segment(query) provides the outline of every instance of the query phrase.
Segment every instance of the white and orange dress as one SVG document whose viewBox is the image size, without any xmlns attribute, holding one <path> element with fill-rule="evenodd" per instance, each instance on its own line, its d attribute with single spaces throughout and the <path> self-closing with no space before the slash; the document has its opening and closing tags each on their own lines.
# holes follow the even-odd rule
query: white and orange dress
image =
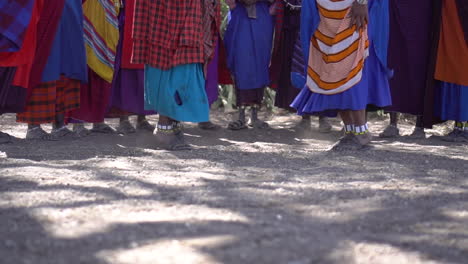
<svg viewBox="0 0 468 264">
<path fill-rule="evenodd" d="M 388 15 L 388 0 L 369 0 L 369 24 L 359 30 L 351 23 L 350 12 L 354 0 L 305 0 L 302 7 L 301 38 L 305 53 L 305 59 L 308 63 L 305 70 L 304 68 L 306 84 L 291 106 L 297 109 L 299 114 L 323 112 L 329 110 L 363 110 L 369 105 L 384 107 L 391 104 L 391 99 L 389 87 L 389 73 L 386 56 L 388 45 L 389 24 Z"/>
</svg>

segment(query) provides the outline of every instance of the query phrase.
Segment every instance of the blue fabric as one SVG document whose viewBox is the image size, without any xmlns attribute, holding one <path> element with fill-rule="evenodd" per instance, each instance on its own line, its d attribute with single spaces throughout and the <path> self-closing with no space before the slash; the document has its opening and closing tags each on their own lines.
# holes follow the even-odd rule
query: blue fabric
<svg viewBox="0 0 468 264">
<path fill-rule="evenodd" d="M 16 52 L 20 50 L 22 46 L 26 33 L 32 17 L 34 4 L 35 0 L 8 1 L 0 1 L 0 52 Z"/>
<path fill-rule="evenodd" d="M 468 121 L 468 86 L 464 86 L 445 82 L 438 82 L 436 88 L 435 116 L 443 120 L 452 120 L 460 122 Z"/>
<path fill-rule="evenodd" d="M 61 75 L 63 75 L 71 79 L 79 80 L 83 82 L 87 82 L 87 67 L 85 46 L 84 42 L 83 19 L 83 15 L 81 1 L 71 0 L 66 0 L 59 26 L 54 41 L 53 46 L 42 76 L 42 81 L 45 82 L 59 80 Z"/>
<path fill-rule="evenodd" d="M 177 121 L 194 122 L 204 122 L 209 121 L 209 107 L 208 98 L 205 89 L 205 82 L 202 64 L 186 64 L 177 66 L 168 70 L 162 70 L 145 65 L 145 110 L 157 111 L 160 115 L 167 116 Z"/>
<path fill-rule="evenodd" d="M 391 105 L 391 96 L 389 86 L 389 78 L 392 74 L 387 67 L 387 55 L 389 32 L 389 17 L 388 0 L 370 0 L 369 5 L 370 24 L 369 27 L 369 37 L 371 44 L 369 50 L 370 54 L 365 63 L 362 80 L 356 85 L 350 89 L 342 93 L 331 95 L 313 94 L 305 84 L 306 79 L 307 65 L 305 65 L 302 79 L 298 74 L 292 74 L 292 82 L 296 85 L 302 85 L 302 90 L 290 106 L 296 109 L 300 115 L 308 113 L 318 113 L 330 110 L 362 110 L 367 108 L 367 105 L 374 105 L 380 107 Z M 320 18 L 316 4 L 316 0 L 304 0 L 301 12 L 301 42 L 303 46 L 304 56 L 305 61 L 308 61 L 310 44 L 310 40 L 313 34 L 317 29 L 320 22 Z"/>
<path fill-rule="evenodd" d="M 386 70 L 382 65 L 378 59 L 374 49 L 371 43 L 370 54 L 365 63 L 362 80 L 358 84 L 344 92 L 333 95 L 326 95 L 313 93 L 306 87 L 302 90 L 290 106 L 297 109 L 299 115 L 306 114 L 311 114 L 323 112 L 329 110 L 363 110 L 369 105 L 374 105 L 380 107 L 391 105 L 391 98 L 388 79 L 386 74 Z"/>
<path fill-rule="evenodd" d="M 264 87 L 270 85 L 269 68 L 273 38 L 274 23 L 273 18 L 269 13 L 269 5 L 265 1 L 256 3 L 257 19 L 252 19 L 248 17 L 246 9 L 242 4 L 238 3 L 235 9 L 231 10 L 229 23 L 226 31 L 224 40 L 227 53 L 227 64 L 234 78 L 236 84 L 236 88 L 243 90 L 255 89 Z"/>
</svg>

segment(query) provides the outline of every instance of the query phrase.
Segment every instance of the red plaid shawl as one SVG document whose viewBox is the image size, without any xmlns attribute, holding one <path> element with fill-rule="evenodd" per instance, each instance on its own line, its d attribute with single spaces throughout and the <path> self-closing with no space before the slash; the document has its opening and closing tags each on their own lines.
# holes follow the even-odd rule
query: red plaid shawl
<svg viewBox="0 0 468 264">
<path fill-rule="evenodd" d="M 178 65 L 194 63 L 205 63 L 203 31 L 203 13 L 201 0 L 136 0 L 133 28 L 134 45 L 132 59 L 132 63 L 141 64 L 146 64 L 163 70 L 167 70 Z M 220 10 L 219 0 L 216 6 L 216 28 L 219 28 L 220 20 L 219 14 Z M 218 32 L 212 32 L 213 40 L 216 40 Z"/>
</svg>

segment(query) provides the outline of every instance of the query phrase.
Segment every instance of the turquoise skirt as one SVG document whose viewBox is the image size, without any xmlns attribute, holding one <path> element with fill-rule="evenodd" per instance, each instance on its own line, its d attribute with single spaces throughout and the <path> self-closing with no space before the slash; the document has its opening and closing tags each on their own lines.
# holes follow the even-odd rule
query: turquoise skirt
<svg viewBox="0 0 468 264">
<path fill-rule="evenodd" d="M 178 121 L 191 122 L 204 122 L 209 121 L 209 105 L 207 95 L 205 89 L 205 82 L 202 64 L 186 64 L 177 66 L 168 70 L 162 70 L 145 65 L 145 110 L 156 111 L 161 115 L 166 116 Z"/>
</svg>

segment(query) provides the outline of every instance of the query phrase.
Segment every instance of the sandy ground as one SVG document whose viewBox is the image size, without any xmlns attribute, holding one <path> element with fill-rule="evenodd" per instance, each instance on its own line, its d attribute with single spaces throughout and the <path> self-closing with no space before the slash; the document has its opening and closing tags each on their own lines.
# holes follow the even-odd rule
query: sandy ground
<svg viewBox="0 0 468 264">
<path fill-rule="evenodd" d="M 330 152 L 326 150 L 339 138 L 339 121 L 334 121 L 334 132 L 324 135 L 317 132 L 316 118 L 310 131 L 296 129 L 299 118 L 293 115 L 283 114 L 270 119 L 271 130 L 258 130 L 205 132 L 187 124 L 188 139 L 196 148 L 187 152 L 172 152 L 151 149 L 152 135 L 142 132 L 128 136 L 94 134 L 82 139 L 69 139 L 57 142 L 24 141 L 25 126 L 16 124 L 12 115 L 0 116 L 0 129 L 17 137 L 12 144 L 0 145 L 0 263 L 16 264 L 95 263 L 99 264 L 212 263 L 300 264 L 321 263 L 468 263 L 468 145 L 442 142 L 437 136 L 447 132 L 449 127 L 441 126 L 429 131 L 430 139 L 416 140 L 404 137 L 394 140 L 375 140 L 373 149 L 361 152 Z M 232 116 L 217 111 L 212 118 L 225 126 Z M 380 132 L 386 121 L 374 118 L 371 123 L 374 134 Z M 410 122 L 401 126 L 404 134 L 412 132 Z"/>
</svg>

